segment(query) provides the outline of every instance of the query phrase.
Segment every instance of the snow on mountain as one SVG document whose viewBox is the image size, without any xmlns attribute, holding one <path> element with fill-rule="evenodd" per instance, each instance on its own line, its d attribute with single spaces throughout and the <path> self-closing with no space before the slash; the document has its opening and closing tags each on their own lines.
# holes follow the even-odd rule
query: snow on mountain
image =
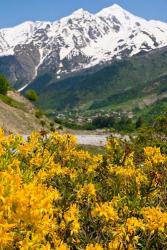
<svg viewBox="0 0 167 250">
<path fill-rule="evenodd" d="M 131 56 L 144 51 L 149 51 L 156 48 L 162 47 L 167 45 L 167 24 L 162 22 L 153 20 L 149 21 L 136 16 L 125 10 L 118 5 L 115 4 L 110 7 L 106 8 L 95 14 L 93 14 L 83 9 L 80 9 L 74 12 L 69 16 L 54 22 L 33 22 L 29 21 L 21 24 L 13 28 L 0 29 L 0 59 L 5 56 L 13 55 L 28 77 L 24 79 L 26 84 L 38 75 L 49 72 L 56 76 L 61 77 L 61 75 L 91 67 L 97 64 L 110 61 L 116 58 L 121 59 L 121 58 Z M 15 77 L 15 81 L 20 79 L 17 72 L 14 72 Z"/>
</svg>

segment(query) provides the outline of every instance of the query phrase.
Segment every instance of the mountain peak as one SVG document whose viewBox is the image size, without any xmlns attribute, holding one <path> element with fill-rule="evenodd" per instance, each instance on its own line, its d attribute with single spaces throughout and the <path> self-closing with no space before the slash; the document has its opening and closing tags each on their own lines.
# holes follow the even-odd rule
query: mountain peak
<svg viewBox="0 0 167 250">
<path fill-rule="evenodd" d="M 72 14 L 54 22 L 47 22 L 41 21 L 33 22 L 29 21 L 12 28 L 0 30 L 0 70 L 2 74 L 8 74 L 13 84 L 23 82 L 27 84 L 35 78 L 47 72 L 53 72 L 54 76 L 58 77 L 81 71 L 97 65 L 101 65 L 112 61 L 112 60 L 130 57 L 141 52 L 144 53 L 153 49 L 159 48 L 167 45 L 167 24 L 154 21 L 148 21 L 132 14 L 118 5 L 115 4 L 107 8 L 96 14 L 87 11 L 82 8 L 75 11 Z M 22 84 L 18 84 L 20 89 Z"/>
<path fill-rule="evenodd" d="M 72 13 L 72 17 L 73 16 L 81 17 L 88 14 L 89 15 L 91 14 L 86 10 L 85 10 L 82 8 L 81 8 L 77 10 Z"/>
<path fill-rule="evenodd" d="M 122 10 L 123 9 L 120 5 L 116 4 L 114 4 L 110 7 L 108 8 L 113 9 L 121 9 Z"/>
<path fill-rule="evenodd" d="M 73 18 L 71 19 L 75 18 L 73 19 L 78 19 L 82 18 L 86 16 L 86 17 L 92 15 L 91 13 L 87 11 L 82 8 L 79 9 L 74 11 L 71 15 L 64 17 L 61 19 L 59 20 L 62 22 L 66 22 L 70 19 Z"/>
<path fill-rule="evenodd" d="M 118 10 L 121 11 L 125 11 L 121 6 L 117 4 L 113 4 L 113 5 L 102 9 L 101 11 L 114 11 Z"/>
<path fill-rule="evenodd" d="M 118 14 L 127 13 L 132 14 L 130 13 L 123 8 L 119 5 L 118 4 L 114 4 L 111 6 L 107 7 L 103 9 L 99 12 L 96 14 L 99 16 L 103 15 L 107 16 L 113 14 Z"/>
</svg>

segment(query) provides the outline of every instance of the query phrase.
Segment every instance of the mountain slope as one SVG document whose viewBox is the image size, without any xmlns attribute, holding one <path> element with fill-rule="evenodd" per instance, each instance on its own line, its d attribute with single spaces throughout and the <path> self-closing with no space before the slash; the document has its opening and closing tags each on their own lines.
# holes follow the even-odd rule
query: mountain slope
<svg viewBox="0 0 167 250">
<path fill-rule="evenodd" d="M 167 45 L 167 24 L 157 21 L 149 21 L 135 16 L 117 5 L 114 5 L 95 14 L 90 13 L 82 9 L 77 10 L 69 16 L 54 22 L 26 22 L 13 28 L 3 29 L 0 30 L 0 72 L 7 75 L 13 86 L 20 88 L 31 82 L 37 77 L 43 76 L 44 74 L 48 74 L 55 80 L 63 79 L 96 65 L 102 65 L 114 60 L 132 56 L 139 53 L 162 47 Z"/>
<path fill-rule="evenodd" d="M 35 113 L 35 109 L 33 105 L 26 99 L 22 96 L 16 92 L 11 92 L 11 90 L 8 94 L 8 97 L 7 97 L 0 95 L 0 127 L 4 129 L 5 131 L 10 132 L 18 133 L 22 134 L 27 135 L 32 131 L 34 130 L 38 130 L 42 129 L 41 125 L 40 124 L 40 120 L 36 118 Z"/>
<path fill-rule="evenodd" d="M 53 80 L 50 75 L 46 74 L 45 76 L 40 77 L 30 84 L 30 88 L 34 87 L 40 96 L 39 105 L 46 110 L 68 110 L 77 109 L 82 110 L 111 109 L 123 108 L 127 107 L 131 110 L 136 107 L 141 108 L 154 103 L 159 100 L 163 99 L 167 97 L 167 47 L 155 50 L 145 54 L 131 57 L 120 61 L 116 61 L 109 65 L 99 70 L 95 69 L 95 71 L 91 70 L 87 70 L 82 74 L 67 79 L 56 81 Z"/>
</svg>

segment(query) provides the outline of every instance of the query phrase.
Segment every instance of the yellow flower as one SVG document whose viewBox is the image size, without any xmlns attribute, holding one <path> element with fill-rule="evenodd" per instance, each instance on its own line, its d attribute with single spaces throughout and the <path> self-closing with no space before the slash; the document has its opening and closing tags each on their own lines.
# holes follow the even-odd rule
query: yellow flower
<svg viewBox="0 0 167 250">
<path fill-rule="evenodd" d="M 13 236 L 13 231 L 12 233 L 11 229 L 14 228 L 15 224 L 8 224 L 4 222 L 6 221 L 2 221 L 2 218 L 0 218 L 1 222 L 0 227 L 0 247 L 3 247 L 4 249 L 10 246 L 10 247 L 12 246 Z"/>
<path fill-rule="evenodd" d="M 32 145 L 28 143 L 24 143 L 19 146 L 19 150 L 22 155 L 26 155 L 32 151 Z"/>
<path fill-rule="evenodd" d="M 0 142 L 3 142 L 5 138 L 4 132 L 2 128 L 0 128 Z"/>
<path fill-rule="evenodd" d="M 110 250 L 119 250 L 117 249 L 121 250 L 124 250 L 123 242 L 122 241 L 119 237 L 115 237 L 115 239 L 114 239 L 109 243 L 108 248 Z"/>
<path fill-rule="evenodd" d="M 71 234 L 75 233 L 79 233 L 78 232 L 80 229 L 80 225 L 78 219 L 79 214 L 79 210 L 76 204 L 72 204 L 72 206 L 71 204 L 69 208 L 64 214 L 64 218 L 67 225 L 71 224 L 70 225 L 71 230 Z"/>
<path fill-rule="evenodd" d="M 101 217 L 105 219 L 107 221 L 111 221 L 116 222 L 118 219 L 118 215 L 114 208 L 113 207 L 111 202 L 104 202 L 106 203 L 101 203 L 96 205 L 96 206 L 92 211 L 92 216 L 95 217 Z"/>
<path fill-rule="evenodd" d="M 165 229 L 166 224 L 167 226 L 167 212 L 162 212 L 160 208 L 161 207 L 152 207 L 154 208 L 147 207 L 142 209 L 141 212 L 144 218 L 146 228 L 150 231 L 153 232 L 156 230 L 161 231 L 163 232 Z"/>
<path fill-rule="evenodd" d="M 99 244 L 94 244 L 96 245 L 90 244 L 86 246 L 86 250 L 103 250 L 104 248 Z"/>
<path fill-rule="evenodd" d="M 70 250 L 70 248 L 66 245 L 68 244 L 66 244 L 62 242 L 61 242 L 59 246 L 55 248 L 57 249 L 55 250 Z"/>
<path fill-rule="evenodd" d="M 56 249 L 61 250 L 68 250 L 74 246 L 78 249 L 95 250 L 107 249 L 112 250 L 130 250 L 145 247 L 148 236 L 152 240 L 152 233 L 159 232 L 156 244 L 165 245 L 166 241 L 167 216 L 166 205 L 166 170 L 165 166 L 166 156 L 162 154 L 159 149 L 149 147 L 145 148 L 145 161 L 140 164 L 136 163 L 133 156 L 121 141 L 109 139 L 105 156 L 94 156 L 87 152 L 76 147 L 76 138 L 69 135 L 62 135 L 56 132 L 46 136 L 35 132 L 31 134 L 27 141 L 20 137 L 13 135 L 5 136 L 2 129 L 0 129 L 0 249 L 12 249 L 17 248 L 21 250 L 37 249 L 46 250 Z M 159 196 L 161 207 L 149 207 L 157 203 Z M 89 241 L 89 236 L 93 237 L 91 244 L 85 243 Z M 100 228 L 97 226 L 100 219 Z M 148 207 L 143 208 L 145 203 Z M 154 168 L 152 172 L 149 168 Z"/>
<path fill-rule="evenodd" d="M 86 184 L 81 188 L 80 189 L 77 193 L 77 197 L 80 198 L 82 198 L 82 196 L 96 196 L 96 189 L 94 184 L 92 183 L 88 183 L 90 184 Z"/>
<path fill-rule="evenodd" d="M 0 157 L 2 157 L 4 153 L 4 150 L 1 144 L 0 145 Z"/>
<path fill-rule="evenodd" d="M 44 161 L 44 160 L 41 156 L 40 154 L 36 154 L 38 155 L 34 155 L 36 156 L 32 158 L 30 162 L 31 165 L 40 166 L 41 166 Z"/>
<path fill-rule="evenodd" d="M 133 234 L 133 232 L 134 234 L 136 230 L 140 229 L 144 229 L 144 225 L 141 219 L 138 219 L 134 217 L 130 217 L 132 218 L 128 218 L 125 225 L 127 233 Z"/>
<path fill-rule="evenodd" d="M 167 159 L 166 156 L 161 154 L 160 148 L 152 147 L 146 147 L 144 150 L 145 158 L 146 156 L 145 164 L 147 167 L 151 167 L 153 165 L 163 164 Z"/>
</svg>

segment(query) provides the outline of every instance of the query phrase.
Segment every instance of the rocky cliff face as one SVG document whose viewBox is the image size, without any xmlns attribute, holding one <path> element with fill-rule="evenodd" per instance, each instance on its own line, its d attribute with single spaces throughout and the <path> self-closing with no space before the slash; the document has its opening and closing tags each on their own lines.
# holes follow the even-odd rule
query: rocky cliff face
<svg viewBox="0 0 167 250">
<path fill-rule="evenodd" d="M 135 16 L 117 5 L 114 5 L 95 14 L 90 13 L 82 9 L 77 10 L 69 16 L 54 22 L 26 22 L 13 28 L 3 29 L 0 30 L 0 72 L 6 74 L 12 83 L 17 89 L 22 87 L 30 82 L 38 76 L 48 73 L 55 79 L 59 79 L 69 75 L 100 64 L 104 64 L 115 59 L 120 59 L 124 57 L 130 57 L 136 54 L 145 52 L 162 47 L 167 45 L 167 24 L 153 20 L 149 21 Z"/>
</svg>

